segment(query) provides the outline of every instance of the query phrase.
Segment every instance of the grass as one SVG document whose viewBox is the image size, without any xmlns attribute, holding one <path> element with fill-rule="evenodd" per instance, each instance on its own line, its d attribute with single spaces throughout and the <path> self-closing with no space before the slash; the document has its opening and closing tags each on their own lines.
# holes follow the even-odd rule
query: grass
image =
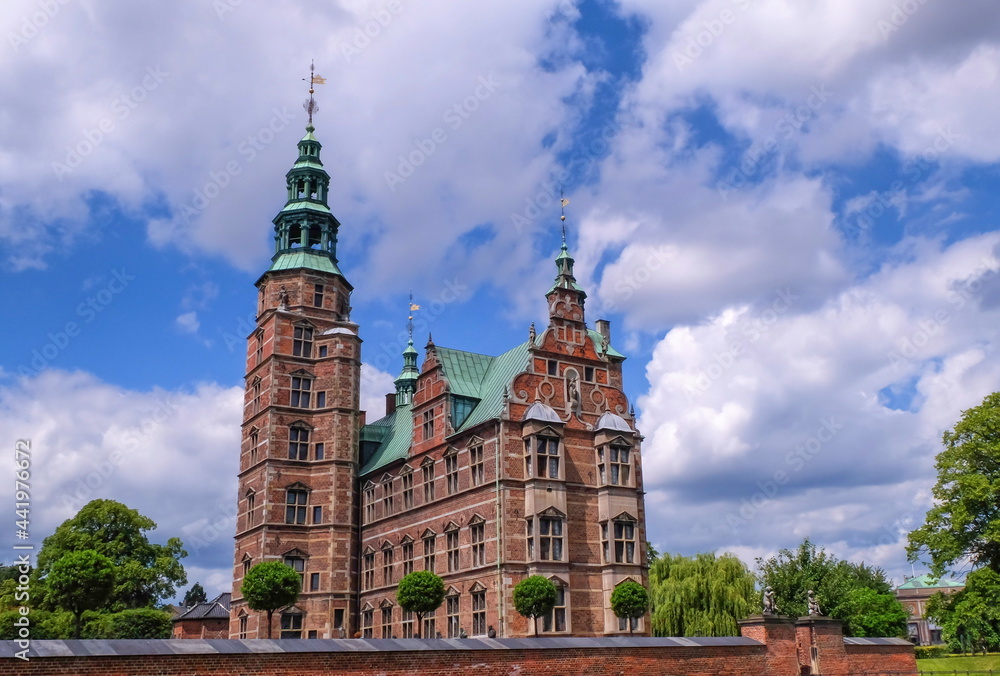
<svg viewBox="0 0 1000 676">
<path fill-rule="evenodd" d="M 1000 655 L 993 654 L 985 656 L 954 656 L 941 658 L 917 660 L 917 667 L 921 673 L 940 672 L 946 672 L 951 673 L 956 672 L 983 672 L 996 671 L 1000 676 Z"/>
</svg>

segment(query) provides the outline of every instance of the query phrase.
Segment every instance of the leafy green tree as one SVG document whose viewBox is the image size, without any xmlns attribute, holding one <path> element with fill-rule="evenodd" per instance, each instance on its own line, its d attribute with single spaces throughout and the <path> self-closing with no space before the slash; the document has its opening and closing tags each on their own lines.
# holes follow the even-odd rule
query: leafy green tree
<svg viewBox="0 0 1000 676">
<path fill-rule="evenodd" d="M 252 610 L 267 612 L 267 637 L 271 639 L 273 611 L 296 603 L 301 587 L 301 578 L 293 568 L 279 561 L 269 561 L 254 565 L 246 575 L 241 586 L 241 592 L 248 605 Z"/>
<path fill-rule="evenodd" d="M 160 639 L 169 638 L 172 633 L 172 622 L 169 612 L 152 608 L 143 608 L 139 609 L 131 609 L 104 616 L 104 632 L 108 638 L 123 639 Z"/>
<path fill-rule="evenodd" d="M 966 652 L 987 651 L 1000 649 L 1000 575 L 990 568 L 981 568 L 967 575 L 965 588 L 952 594 L 937 593 L 929 600 L 926 615 L 930 619 L 942 627 L 942 637 L 956 649 Z"/>
<path fill-rule="evenodd" d="M 534 620 L 536 634 L 538 633 L 537 620 L 552 611 L 558 596 L 558 591 L 552 581 L 540 575 L 534 575 L 526 578 L 517 584 L 513 591 L 513 601 L 516 611 L 523 616 Z"/>
<path fill-rule="evenodd" d="M 72 612 L 75 620 L 74 638 L 80 638 L 82 626 L 82 616 L 85 611 L 100 609 L 108 603 L 115 587 L 115 571 L 112 561 L 107 557 L 92 550 L 70 551 L 51 565 L 46 580 L 48 600 L 52 605 Z"/>
<path fill-rule="evenodd" d="M 936 465 L 938 476 L 933 492 L 935 503 L 926 515 L 924 524 L 909 534 L 907 552 L 912 562 L 925 553 L 930 556 L 932 575 L 942 577 L 956 564 L 971 562 L 973 569 L 988 567 L 1000 574 L 1000 391 L 987 396 L 980 405 L 964 411 L 957 424 L 943 435 L 944 450 L 937 456 Z"/>
<path fill-rule="evenodd" d="M 183 606 L 187 607 L 191 607 L 201 603 L 207 602 L 207 595 L 200 583 L 196 582 L 185 594 L 182 603 Z"/>
<path fill-rule="evenodd" d="M 802 616 L 808 613 L 807 596 L 809 590 L 815 590 L 817 600 L 824 615 L 844 620 L 846 635 L 852 635 L 856 631 L 868 636 L 880 625 L 889 627 L 889 635 L 897 636 L 905 634 L 905 627 L 895 632 L 892 618 L 905 617 L 906 611 L 892 593 L 892 585 L 882 569 L 861 563 L 857 564 L 838 559 L 807 539 L 795 550 L 781 549 L 777 556 L 767 559 L 757 558 L 758 577 L 761 587 L 771 586 L 774 591 L 777 610 L 780 615 Z M 875 595 L 855 593 L 852 597 L 852 590 L 867 589 L 874 591 Z"/>
<path fill-rule="evenodd" d="M 621 619 L 627 619 L 630 635 L 632 632 L 633 620 L 640 618 L 644 615 L 649 605 L 649 597 L 645 588 L 639 583 L 629 580 L 615 587 L 611 597 L 611 607 L 616 616 Z"/>
<path fill-rule="evenodd" d="M 423 624 L 423 618 L 425 614 L 434 612 L 443 602 L 445 595 L 445 588 L 443 580 L 433 572 L 424 570 L 425 571 L 415 571 L 403 577 L 398 583 L 396 596 L 397 602 L 404 611 L 416 613 L 418 628 L 417 638 L 421 635 Z"/>
<path fill-rule="evenodd" d="M 718 556 L 709 552 L 690 557 L 665 553 L 650 567 L 649 576 L 652 632 L 656 636 L 735 636 L 740 634 L 737 622 L 760 610 L 760 595 L 755 589 L 753 576 L 744 563 L 730 553 Z"/>
<path fill-rule="evenodd" d="M 175 595 L 177 586 L 186 583 L 186 575 L 180 559 L 187 555 L 179 538 L 170 538 L 165 545 L 151 544 L 145 533 L 156 528 L 155 522 L 120 503 L 111 500 L 99 499 L 86 504 L 76 516 L 66 521 L 57 528 L 54 534 L 45 539 L 37 559 L 36 580 L 41 587 L 47 585 L 52 566 L 69 552 L 92 550 L 110 559 L 115 573 L 115 586 L 109 602 L 110 609 L 115 611 L 131 608 L 152 607 Z"/>
<path fill-rule="evenodd" d="M 53 614 L 48 611 L 32 610 L 29 615 L 31 638 L 36 640 L 53 639 L 64 639 L 73 637 L 71 629 L 64 635 L 57 635 L 49 630 L 49 621 Z M 16 624 L 23 616 L 19 610 L 7 610 L 0 613 L 0 640 L 6 641 L 18 639 L 20 627 Z"/>
<path fill-rule="evenodd" d="M 660 554 L 655 548 L 651 542 L 647 541 L 646 546 L 647 561 L 647 565 L 651 566 L 660 556 Z"/>
</svg>

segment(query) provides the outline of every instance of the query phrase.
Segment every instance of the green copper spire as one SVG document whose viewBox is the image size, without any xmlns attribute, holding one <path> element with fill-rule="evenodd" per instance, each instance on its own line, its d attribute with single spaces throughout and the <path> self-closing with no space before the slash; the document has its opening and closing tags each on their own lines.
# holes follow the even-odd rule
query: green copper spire
<svg viewBox="0 0 1000 676">
<path fill-rule="evenodd" d="M 577 283 L 574 275 L 573 268 L 575 261 L 569 253 L 567 242 L 565 207 L 569 204 L 569 200 L 563 197 L 561 192 L 560 204 L 561 208 L 561 223 L 562 241 L 560 253 L 555 260 L 557 271 L 557 275 L 553 286 L 546 295 L 551 294 L 556 288 L 568 288 L 579 292 L 582 298 L 586 298 L 586 293 Z"/>
<path fill-rule="evenodd" d="M 413 332 L 413 312 L 420 309 L 419 305 L 413 303 L 412 290 L 409 296 L 407 329 L 409 338 L 407 347 L 403 350 L 404 364 L 403 369 L 399 377 L 395 380 L 396 392 L 396 406 L 412 403 L 419 374 L 417 363 L 418 353 L 414 347 L 412 338 Z"/>
<path fill-rule="evenodd" d="M 298 143 L 298 158 L 286 175 L 287 203 L 273 220 L 275 228 L 275 252 L 270 270 L 306 268 L 342 275 L 337 265 L 336 248 L 339 221 L 332 214 L 327 203 L 330 179 L 320 158 L 322 146 L 313 133 L 312 115 L 318 110 L 313 97 L 314 84 L 324 82 L 311 69 L 310 84 L 310 97 L 305 106 L 309 116 L 305 135 Z"/>
</svg>

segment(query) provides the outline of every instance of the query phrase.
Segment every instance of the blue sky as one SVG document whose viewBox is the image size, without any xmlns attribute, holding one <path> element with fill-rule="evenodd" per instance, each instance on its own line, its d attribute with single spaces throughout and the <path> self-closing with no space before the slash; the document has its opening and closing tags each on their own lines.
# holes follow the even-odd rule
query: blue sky
<svg viewBox="0 0 1000 676">
<path fill-rule="evenodd" d="M 310 58 L 328 83 L 317 88 L 316 131 L 332 181 L 330 204 L 342 223 L 339 253 L 364 341 L 364 401 L 375 412 L 398 367 L 409 291 L 421 305 L 418 340 L 431 330 L 438 345 L 496 354 L 525 339 L 530 322 L 542 322 L 559 239 L 556 199 L 561 182 L 569 199 L 570 240 L 591 319 L 609 318 L 617 348 L 626 354 L 626 392 L 640 414 L 650 539 L 664 552 L 733 551 L 749 562 L 809 537 L 841 556 L 884 566 L 898 581 L 909 572 L 904 537 L 928 508 L 941 432 L 1000 383 L 996 327 L 1000 294 L 997 213 L 1000 9 L 985 0 L 948 5 L 934 0 L 763 0 L 419 2 L 368 0 L 258 7 L 233 0 L 185 1 L 141 8 L 114 0 L 68 0 L 47 5 L 17 0 L 4 5 L 0 78 L 0 280 L 6 299 L 0 346 L 0 444 L 30 437 L 34 450 L 34 537 L 38 541 L 92 497 L 116 498 L 158 521 L 157 539 L 178 535 L 189 545 L 189 577 L 222 592 L 230 579 L 244 341 L 255 306 L 254 282 L 272 254 L 272 219 L 284 202 L 284 178 L 306 121 L 302 106 Z"/>
</svg>

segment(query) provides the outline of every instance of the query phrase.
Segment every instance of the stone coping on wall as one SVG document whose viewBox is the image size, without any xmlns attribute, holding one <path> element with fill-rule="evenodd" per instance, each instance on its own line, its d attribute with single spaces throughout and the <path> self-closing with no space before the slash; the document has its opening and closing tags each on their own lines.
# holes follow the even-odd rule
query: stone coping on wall
<svg viewBox="0 0 1000 676">
<path fill-rule="evenodd" d="M 708 648 L 764 645 L 752 639 L 740 637 L 693 637 L 689 638 L 643 637 L 548 637 L 498 639 L 480 638 L 458 639 L 174 639 L 148 640 L 31 640 L 29 657 L 46 658 L 101 656 L 135 656 L 270 653 L 366 652 L 456 651 L 469 650 L 523 650 L 625 648 Z M 13 657 L 19 649 L 14 641 L 2 641 L 0 645 L 0 659 Z M 896 639 L 864 639 L 870 641 Z"/>
<path fill-rule="evenodd" d="M 889 646 L 887 645 L 914 647 L 912 642 L 899 638 L 879 638 L 845 637 L 843 642 L 847 645 L 870 646 Z"/>
</svg>

